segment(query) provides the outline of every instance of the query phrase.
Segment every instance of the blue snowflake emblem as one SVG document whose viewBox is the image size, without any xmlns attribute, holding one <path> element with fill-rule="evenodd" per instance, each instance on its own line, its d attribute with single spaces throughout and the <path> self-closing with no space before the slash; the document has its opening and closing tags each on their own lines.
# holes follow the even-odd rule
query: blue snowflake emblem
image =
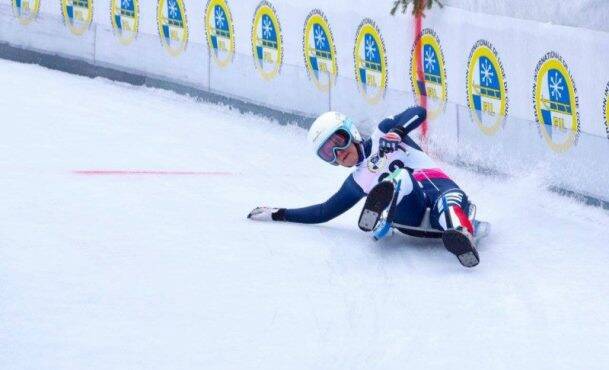
<svg viewBox="0 0 609 370">
<path fill-rule="evenodd" d="M 486 60 L 484 60 L 481 66 L 481 70 L 482 74 L 481 79 L 482 77 L 482 82 L 487 85 L 491 85 L 493 83 L 493 79 L 494 73 L 493 74 L 491 63 Z"/>
<path fill-rule="evenodd" d="M 374 59 L 377 51 L 373 37 L 370 35 L 366 35 L 365 40 L 365 54 L 368 59 Z"/>
<path fill-rule="evenodd" d="M 168 4 L 168 8 L 169 16 L 173 18 L 175 18 L 178 14 L 178 7 L 175 0 L 169 0 Z"/>
<path fill-rule="evenodd" d="M 551 97 L 555 98 L 556 99 L 561 99 L 564 88 L 563 82 L 564 82 L 562 78 L 558 73 L 559 72 L 555 72 L 553 76 L 550 76 L 550 91 Z"/>
<path fill-rule="evenodd" d="M 318 48 L 322 48 L 325 46 L 326 38 L 323 31 L 321 27 L 317 27 L 315 30 L 314 35 L 315 43 L 317 47 Z"/>
<path fill-rule="evenodd" d="M 263 19 L 262 32 L 264 38 L 270 38 L 270 37 L 272 33 L 272 23 L 269 17 Z"/>
<path fill-rule="evenodd" d="M 429 49 L 425 51 L 424 60 L 425 65 L 425 69 L 431 72 L 435 71 L 435 67 L 436 61 L 435 54 L 431 49 L 430 51 Z"/>
<path fill-rule="evenodd" d="M 215 12 L 215 17 L 216 27 L 219 28 L 223 28 L 224 26 L 225 19 L 225 15 L 223 10 L 219 8 L 217 8 Z"/>
</svg>

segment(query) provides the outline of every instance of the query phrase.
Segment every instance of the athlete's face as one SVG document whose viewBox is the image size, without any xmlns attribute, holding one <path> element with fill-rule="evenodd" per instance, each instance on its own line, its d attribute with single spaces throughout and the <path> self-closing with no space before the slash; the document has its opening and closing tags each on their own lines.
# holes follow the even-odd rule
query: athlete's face
<svg viewBox="0 0 609 370">
<path fill-rule="evenodd" d="M 342 150 L 337 151 L 337 163 L 342 166 L 347 167 L 352 167 L 357 164 L 358 158 L 358 154 L 356 146 L 353 142 L 348 147 Z"/>
</svg>

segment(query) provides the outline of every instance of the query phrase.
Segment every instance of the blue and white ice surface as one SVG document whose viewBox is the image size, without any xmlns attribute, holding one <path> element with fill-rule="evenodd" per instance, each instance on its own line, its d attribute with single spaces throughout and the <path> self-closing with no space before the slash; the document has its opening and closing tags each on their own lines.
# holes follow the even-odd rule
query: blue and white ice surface
<svg viewBox="0 0 609 370">
<path fill-rule="evenodd" d="M 324 199 L 335 191 L 348 172 L 321 163 L 305 149 L 305 131 L 296 127 L 285 127 L 221 107 L 199 103 L 171 93 L 64 74 L 29 65 L 0 61 L 2 130 L 0 138 L 0 200 L 2 215 L 0 249 L 0 369 L 127 369 L 447 369 L 601 369 L 609 366 L 609 258 L 607 213 L 546 192 L 530 177 L 508 181 L 477 175 L 455 167 L 445 167 L 477 202 L 480 217 L 493 223 L 493 232 L 480 249 L 481 263 L 476 269 L 465 269 L 437 242 L 396 236 L 379 244 L 357 229 L 358 208 L 327 224 L 316 226 L 252 222 L 244 218 L 255 205 L 304 206 Z M 233 176 L 77 176 L 72 169 L 95 169 L 230 171 Z"/>
</svg>

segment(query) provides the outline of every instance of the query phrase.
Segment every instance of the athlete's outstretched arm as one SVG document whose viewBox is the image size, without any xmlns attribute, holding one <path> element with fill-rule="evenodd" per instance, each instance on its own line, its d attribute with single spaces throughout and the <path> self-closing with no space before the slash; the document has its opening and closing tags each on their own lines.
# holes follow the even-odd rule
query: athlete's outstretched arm
<svg viewBox="0 0 609 370">
<path fill-rule="evenodd" d="M 247 217 L 255 220 L 272 221 L 283 221 L 309 224 L 313 224 L 326 222 L 340 215 L 348 210 L 352 207 L 361 199 L 366 195 L 361 188 L 355 181 L 351 174 L 345 181 L 338 192 L 323 203 L 314 205 L 308 207 L 291 209 L 258 207 L 251 212 Z"/>
<path fill-rule="evenodd" d="M 426 111 L 423 107 L 417 106 L 413 107 L 409 108 L 403 112 L 398 114 L 393 117 L 384 119 L 378 126 L 383 133 L 387 133 L 391 130 L 400 130 L 400 136 L 404 137 L 419 127 L 426 119 Z"/>
<path fill-rule="evenodd" d="M 420 147 L 408 134 L 413 131 L 421 125 L 426 120 L 426 110 L 419 106 L 415 106 L 391 118 L 384 119 L 378 126 L 378 129 L 384 134 L 379 140 L 379 148 L 387 153 L 395 151 L 400 143 L 404 143 L 408 146 L 417 150 L 422 151 Z"/>
</svg>

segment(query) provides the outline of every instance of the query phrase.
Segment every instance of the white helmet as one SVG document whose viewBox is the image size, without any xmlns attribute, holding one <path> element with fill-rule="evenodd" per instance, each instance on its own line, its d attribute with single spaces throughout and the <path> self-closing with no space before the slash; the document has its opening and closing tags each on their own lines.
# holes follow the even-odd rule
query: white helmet
<svg viewBox="0 0 609 370">
<path fill-rule="evenodd" d="M 358 130 L 350 118 L 341 113 L 331 111 L 322 114 L 315 120 L 308 132 L 308 139 L 312 146 L 314 153 L 326 162 L 336 165 L 336 150 L 344 149 L 353 142 L 357 144 L 361 143 L 362 139 Z M 333 141 L 333 143 L 329 143 L 329 139 L 339 132 L 346 134 L 341 137 L 342 141 Z"/>
</svg>

